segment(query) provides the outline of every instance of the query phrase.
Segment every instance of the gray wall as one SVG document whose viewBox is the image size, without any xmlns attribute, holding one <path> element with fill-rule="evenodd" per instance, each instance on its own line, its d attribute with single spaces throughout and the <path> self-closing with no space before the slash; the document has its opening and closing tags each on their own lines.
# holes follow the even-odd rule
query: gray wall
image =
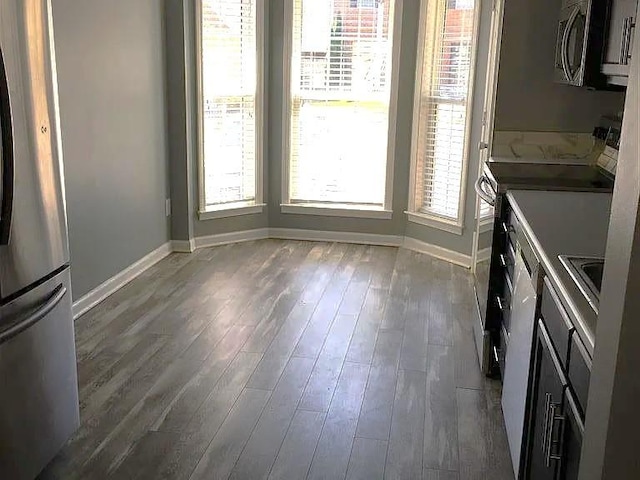
<svg viewBox="0 0 640 480">
<path fill-rule="evenodd" d="M 498 85 L 495 126 L 495 130 L 531 131 L 591 132 L 601 114 L 616 114 L 623 108 L 624 94 L 615 92 L 600 92 L 560 85 L 553 82 L 555 43 L 561 0 L 505 0 L 505 10 Z"/>
<path fill-rule="evenodd" d="M 169 230 L 164 208 L 164 200 L 168 193 L 165 114 L 162 4 L 156 0 L 53 0 L 53 9 L 59 86 L 67 204 L 69 226 L 74 299 L 78 298 L 169 240 Z"/>
<path fill-rule="evenodd" d="M 265 157 L 265 200 L 268 206 L 262 214 L 203 221 L 197 220 L 196 211 L 198 205 L 196 144 L 184 140 L 184 135 L 195 141 L 195 131 L 184 127 L 189 122 L 194 128 L 196 120 L 195 99 L 185 99 L 196 89 L 193 27 L 195 20 L 192 2 L 184 2 L 186 15 L 180 14 L 183 0 L 166 0 L 168 97 L 169 101 L 171 142 L 177 134 L 183 137 L 175 139 L 177 147 L 171 147 L 171 192 L 175 218 L 177 205 L 187 205 L 188 198 L 192 210 L 180 219 L 174 218 L 172 222 L 172 234 L 175 239 L 188 238 L 190 228 L 194 237 L 265 227 L 307 229 L 411 236 L 420 240 L 470 255 L 474 225 L 475 195 L 470 193 L 466 206 L 465 229 L 462 236 L 415 224 L 407 224 L 405 212 L 407 208 L 416 52 L 419 14 L 419 2 L 403 2 L 402 31 L 394 177 L 393 216 L 391 220 L 347 218 L 285 214 L 280 213 L 283 154 L 281 142 L 282 134 L 282 102 L 283 96 L 282 67 L 284 0 L 271 0 L 268 5 L 269 25 L 266 34 L 266 103 L 267 111 Z M 467 187 L 471 193 L 478 166 L 478 155 L 474 147 L 480 138 L 480 116 L 473 126 Z M 482 109 L 486 63 L 481 60 L 475 76 L 480 83 L 474 102 L 477 109 Z M 482 34 L 486 44 L 490 15 L 490 2 L 483 2 Z M 191 170 L 191 192 L 187 192 L 184 176 L 185 162 Z M 185 58 L 187 67 L 187 78 L 181 78 Z M 486 60 L 486 51 L 482 50 L 477 58 Z"/>
</svg>

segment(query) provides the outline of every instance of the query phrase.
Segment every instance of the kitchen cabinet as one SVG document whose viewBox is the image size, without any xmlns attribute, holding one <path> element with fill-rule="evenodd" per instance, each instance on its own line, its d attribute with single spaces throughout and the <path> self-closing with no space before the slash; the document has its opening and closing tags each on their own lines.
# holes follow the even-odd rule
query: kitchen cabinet
<svg viewBox="0 0 640 480">
<path fill-rule="evenodd" d="M 565 391 L 565 398 L 563 404 L 563 414 L 564 420 L 561 433 L 562 443 L 560 466 L 560 479 L 565 480 L 577 480 L 579 468 L 584 430 L 584 424 L 582 420 L 575 401 L 570 391 Z"/>
<path fill-rule="evenodd" d="M 633 38 L 636 31 L 638 0 L 610 0 L 608 4 L 604 53 L 601 68 L 601 72 L 607 76 L 609 83 L 617 85 L 626 85 L 629 72 L 629 65 L 632 54 Z"/>
<path fill-rule="evenodd" d="M 525 478 L 532 480 L 547 480 L 556 479 L 559 471 L 559 447 L 562 431 L 562 417 L 563 395 L 567 382 L 552 345 L 544 323 L 540 320 L 538 324 L 534 355 L 531 404 L 531 414 L 529 422 L 528 449 L 527 461 Z"/>
</svg>

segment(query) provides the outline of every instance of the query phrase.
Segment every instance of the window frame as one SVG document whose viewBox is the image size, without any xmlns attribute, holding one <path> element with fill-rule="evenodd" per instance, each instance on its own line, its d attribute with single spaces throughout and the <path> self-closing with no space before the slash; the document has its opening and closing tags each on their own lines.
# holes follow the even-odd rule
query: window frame
<svg viewBox="0 0 640 480">
<path fill-rule="evenodd" d="M 266 205 L 264 201 L 264 146 L 265 90 L 265 34 L 266 30 L 265 1 L 255 0 L 256 16 L 256 69 L 255 118 L 255 199 L 251 201 L 242 201 L 230 203 L 213 205 L 207 205 L 205 191 L 204 142 L 204 119 L 202 49 L 203 34 L 202 15 L 203 0 L 195 0 L 195 48 L 196 64 L 197 144 L 198 190 L 198 220 L 205 220 L 262 213 Z"/>
<path fill-rule="evenodd" d="M 392 219 L 393 191 L 397 126 L 397 117 L 399 88 L 400 60 L 403 0 L 389 0 L 393 2 L 392 37 L 391 70 L 386 168 L 384 202 L 382 206 L 342 204 L 332 203 L 292 203 L 290 199 L 289 184 L 290 180 L 291 124 L 292 91 L 291 84 L 293 42 L 293 22 L 294 0 L 285 2 L 284 11 L 283 54 L 283 65 L 282 139 L 281 199 L 280 210 L 282 214 L 301 214 L 361 218 Z"/>
<path fill-rule="evenodd" d="M 416 204 L 416 197 L 418 162 L 418 152 L 420 117 L 420 107 L 422 96 L 422 81 L 425 50 L 427 18 L 429 7 L 429 2 L 438 0 L 420 0 L 420 12 L 417 47 L 416 52 L 416 65 L 414 91 L 410 167 L 408 208 L 406 212 L 408 221 L 459 235 L 463 234 L 465 223 L 467 188 L 471 135 L 473 123 L 475 87 L 476 88 L 475 76 L 477 63 L 481 6 L 481 0 L 475 0 L 474 9 L 474 27 L 472 39 L 472 49 L 469 74 L 469 88 L 466 101 L 467 109 L 466 113 L 463 155 L 463 161 L 461 171 L 459 202 L 457 219 L 452 219 L 438 214 L 421 212 Z"/>
</svg>

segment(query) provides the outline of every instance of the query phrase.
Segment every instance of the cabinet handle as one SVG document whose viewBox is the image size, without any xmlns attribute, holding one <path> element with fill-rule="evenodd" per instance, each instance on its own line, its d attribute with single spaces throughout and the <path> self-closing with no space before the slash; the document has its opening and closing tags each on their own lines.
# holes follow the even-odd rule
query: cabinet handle
<svg viewBox="0 0 640 480">
<path fill-rule="evenodd" d="M 620 49 L 619 64 L 621 65 L 625 65 L 626 59 L 625 54 L 626 56 L 626 42 L 627 38 L 628 26 L 629 17 L 626 17 L 623 21 L 623 29 L 622 33 Z"/>
<path fill-rule="evenodd" d="M 544 410 L 545 412 L 543 424 L 543 434 L 542 449 L 543 455 L 546 451 L 547 437 L 549 429 L 548 427 L 549 423 L 550 408 L 552 399 L 552 395 L 549 393 L 545 393 L 545 405 Z"/>
<path fill-rule="evenodd" d="M 636 25 L 633 17 L 627 17 L 625 20 L 625 24 L 623 36 L 624 38 L 624 46 L 622 54 L 623 56 L 623 65 L 628 65 L 631 57 L 630 53 L 632 40 L 632 32 Z"/>
<path fill-rule="evenodd" d="M 511 262 L 509 262 L 508 263 L 507 258 L 504 254 L 500 254 L 499 256 L 499 260 L 502 267 L 505 268 L 506 268 L 511 265 Z"/>
<path fill-rule="evenodd" d="M 503 313 L 508 310 L 508 306 L 506 305 L 505 305 L 504 301 L 500 296 L 496 296 L 496 302 L 499 309 Z"/>
<path fill-rule="evenodd" d="M 549 406 L 548 426 L 548 430 L 545 435 L 546 439 L 545 465 L 548 469 L 551 464 L 551 460 L 560 461 L 562 455 L 554 451 L 554 446 L 558 446 L 561 442 L 562 433 L 565 417 L 557 414 L 556 411 L 560 408 L 560 404 L 551 402 Z M 559 440 L 555 441 L 553 439 L 556 423 L 560 426 L 559 432 L 558 436 Z"/>
<path fill-rule="evenodd" d="M 507 234 L 515 232 L 515 228 L 513 226 L 509 225 L 504 221 L 501 222 L 501 227 L 504 234 Z"/>
</svg>

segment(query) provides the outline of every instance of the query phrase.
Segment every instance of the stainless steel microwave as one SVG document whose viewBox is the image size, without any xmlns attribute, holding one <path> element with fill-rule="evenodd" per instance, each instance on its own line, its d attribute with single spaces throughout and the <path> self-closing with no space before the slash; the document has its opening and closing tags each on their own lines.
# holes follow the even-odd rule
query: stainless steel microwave
<svg viewBox="0 0 640 480">
<path fill-rule="evenodd" d="M 555 82 L 576 86 L 583 86 L 595 88 L 602 88 L 606 86 L 606 78 L 600 71 L 600 64 L 602 59 L 605 42 L 607 0 L 563 0 L 557 32 L 554 78 Z"/>
</svg>

